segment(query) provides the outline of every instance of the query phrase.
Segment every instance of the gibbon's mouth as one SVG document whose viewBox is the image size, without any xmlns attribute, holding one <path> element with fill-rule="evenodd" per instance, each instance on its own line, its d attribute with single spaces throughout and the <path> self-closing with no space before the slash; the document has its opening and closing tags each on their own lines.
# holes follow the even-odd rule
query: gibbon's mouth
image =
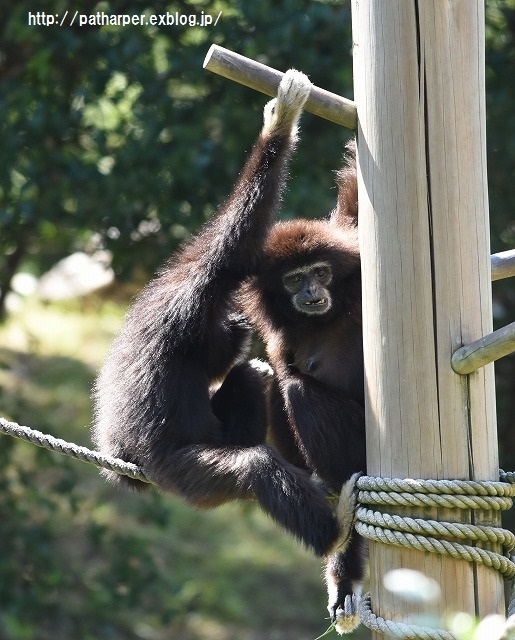
<svg viewBox="0 0 515 640">
<path fill-rule="evenodd" d="M 294 301 L 294 306 L 298 312 L 307 315 L 321 315 L 327 313 L 331 307 L 331 300 L 328 296 L 314 300 L 306 300 L 299 304 L 297 301 Z"/>
</svg>

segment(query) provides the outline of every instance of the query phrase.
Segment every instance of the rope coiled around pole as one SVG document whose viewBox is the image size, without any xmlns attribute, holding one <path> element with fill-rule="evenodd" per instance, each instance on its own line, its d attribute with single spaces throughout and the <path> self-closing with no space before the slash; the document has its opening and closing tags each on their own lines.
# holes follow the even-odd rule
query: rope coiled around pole
<svg viewBox="0 0 515 640">
<path fill-rule="evenodd" d="M 371 630 L 380 632 L 394 638 L 399 638 L 403 640 L 456 640 L 455 635 L 448 631 L 430 627 L 413 625 L 382 618 L 372 612 L 370 594 L 367 594 L 361 598 L 359 609 L 360 621 Z"/>
<path fill-rule="evenodd" d="M 515 535 L 506 529 L 480 525 L 444 522 L 383 512 L 377 507 L 441 507 L 453 509 L 490 510 L 500 511 L 510 509 L 515 491 L 515 475 L 501 470 L 500 475 L 503 482 L 452 480 L 429 480 L 386 478 L 363 476 L 357 480 L 358 498 L 355 527 L 360 535 L 376 542 L 445 555 L 493 568 L 509 580 L 515 576 L 515 563 L 509 553 L 515 546 Z M 411 625 L 382 618 L 373 613 L 369 593 L 360 601 L 359 610 L 361 621 L 371 629 L 404 640 L 454 640 L 455 636 L 449 631 Z M 507 555 L 474 546 L 476 542 L 501 545 Z M 508 607 L 508 615 L 512 614 L 515 604 L 513 600 Z"/>
</svg>

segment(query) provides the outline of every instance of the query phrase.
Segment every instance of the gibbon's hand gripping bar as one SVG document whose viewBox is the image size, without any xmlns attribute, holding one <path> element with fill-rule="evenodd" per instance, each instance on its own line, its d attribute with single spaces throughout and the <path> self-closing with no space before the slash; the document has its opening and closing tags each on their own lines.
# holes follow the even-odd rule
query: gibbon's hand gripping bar
<svg viewBox="0 0 515 640">
<path fill-rule="evenodd" d="M 263 93 L 272 97 L 276 96 L 278 86 L 284 74 L 281 72 L 214 44 L 210 48 L 205 58 L 203 67 L 217 74 Z M 354 102 L 320 88 L 313 86 L 305 106 L 305 110 L 345 127 L 355 130 L 357 125 L 356 108 Z"/>
</svg>

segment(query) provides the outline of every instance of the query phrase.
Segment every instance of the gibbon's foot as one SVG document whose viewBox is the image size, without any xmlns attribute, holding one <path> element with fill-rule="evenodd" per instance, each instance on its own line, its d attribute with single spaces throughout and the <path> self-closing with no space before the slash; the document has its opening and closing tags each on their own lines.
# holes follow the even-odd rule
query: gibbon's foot
<svg viewBox="0 0 515 640">
<path fill-rule="evenodd" d="M 356 594 L 346 596 L 343 607 L 338 607 L 333 615 L 333 622 L 335 622 L 335 630 L 341 635 L 350 633 L 360 624 L 359 609 L 360 596 Z"/>
<path fill-rule="evenodd" d="M 311 90 L 312 85 L 307 76 L 303 73 L 294 69 L 290 69 L 284 75 L 278 88 L 277 97 L 267 103 L 264 109 L 264 124 L 263 133 L 266 135 L 295 133 L 296 126 L 303 108 Z"/>
<path fill-rule="evenodd" d="M 343 485 L 336 510 L 336 513 L 340 529 L 340 535 L 334 546 L 333 551 L 344 552 L 348 546 L 353 532 L 355 516 L 355 512 L 357 501 L 357 490 L 356 483 L 358 479 L 362 474 L 356 473 Z"/>
<path fill-rule="evenodd" d="M 361 544 L 362 540 L 358 537 L 353 537 L 353 543 L 345 554 L 338 553 L 327 559 L 325 576 L 328 594 L 328 604 L 327 609 L 336 629 L 340 634 L 349 633 L 359 624 L 359 606 L 363 583 L 361 554 L 362 554 Z"/>
</svg>

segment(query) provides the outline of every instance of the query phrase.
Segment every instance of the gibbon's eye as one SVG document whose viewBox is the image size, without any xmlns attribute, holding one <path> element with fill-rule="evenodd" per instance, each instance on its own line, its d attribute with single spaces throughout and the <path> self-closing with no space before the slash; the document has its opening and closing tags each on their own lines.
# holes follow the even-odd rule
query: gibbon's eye
<svg viewBox="0 0 515 640">
<path fill-rule="evenodd" d="M 302 278 L 301 274 L 297 273 L 292 273 L 285 276 L 284 276 L 283 280 L 285 284 L 296 284 L 300 282 Z"/>
<path fill-rule="evenodd" d="M 298 272 L 290 273 L 283 276 L 283 286 L 290 294 L 298 292 L 302 285 L 304 279 L 304 275 Z"/>
<path fill-rule="evenodd" d="M 327 277 L 328 273 L 328 272 L 327 268 L 323 267 L 319 268 L 317 268 L 315 272 L 315 276 L 320 279 L 323 279 Z"/>
</svg>

